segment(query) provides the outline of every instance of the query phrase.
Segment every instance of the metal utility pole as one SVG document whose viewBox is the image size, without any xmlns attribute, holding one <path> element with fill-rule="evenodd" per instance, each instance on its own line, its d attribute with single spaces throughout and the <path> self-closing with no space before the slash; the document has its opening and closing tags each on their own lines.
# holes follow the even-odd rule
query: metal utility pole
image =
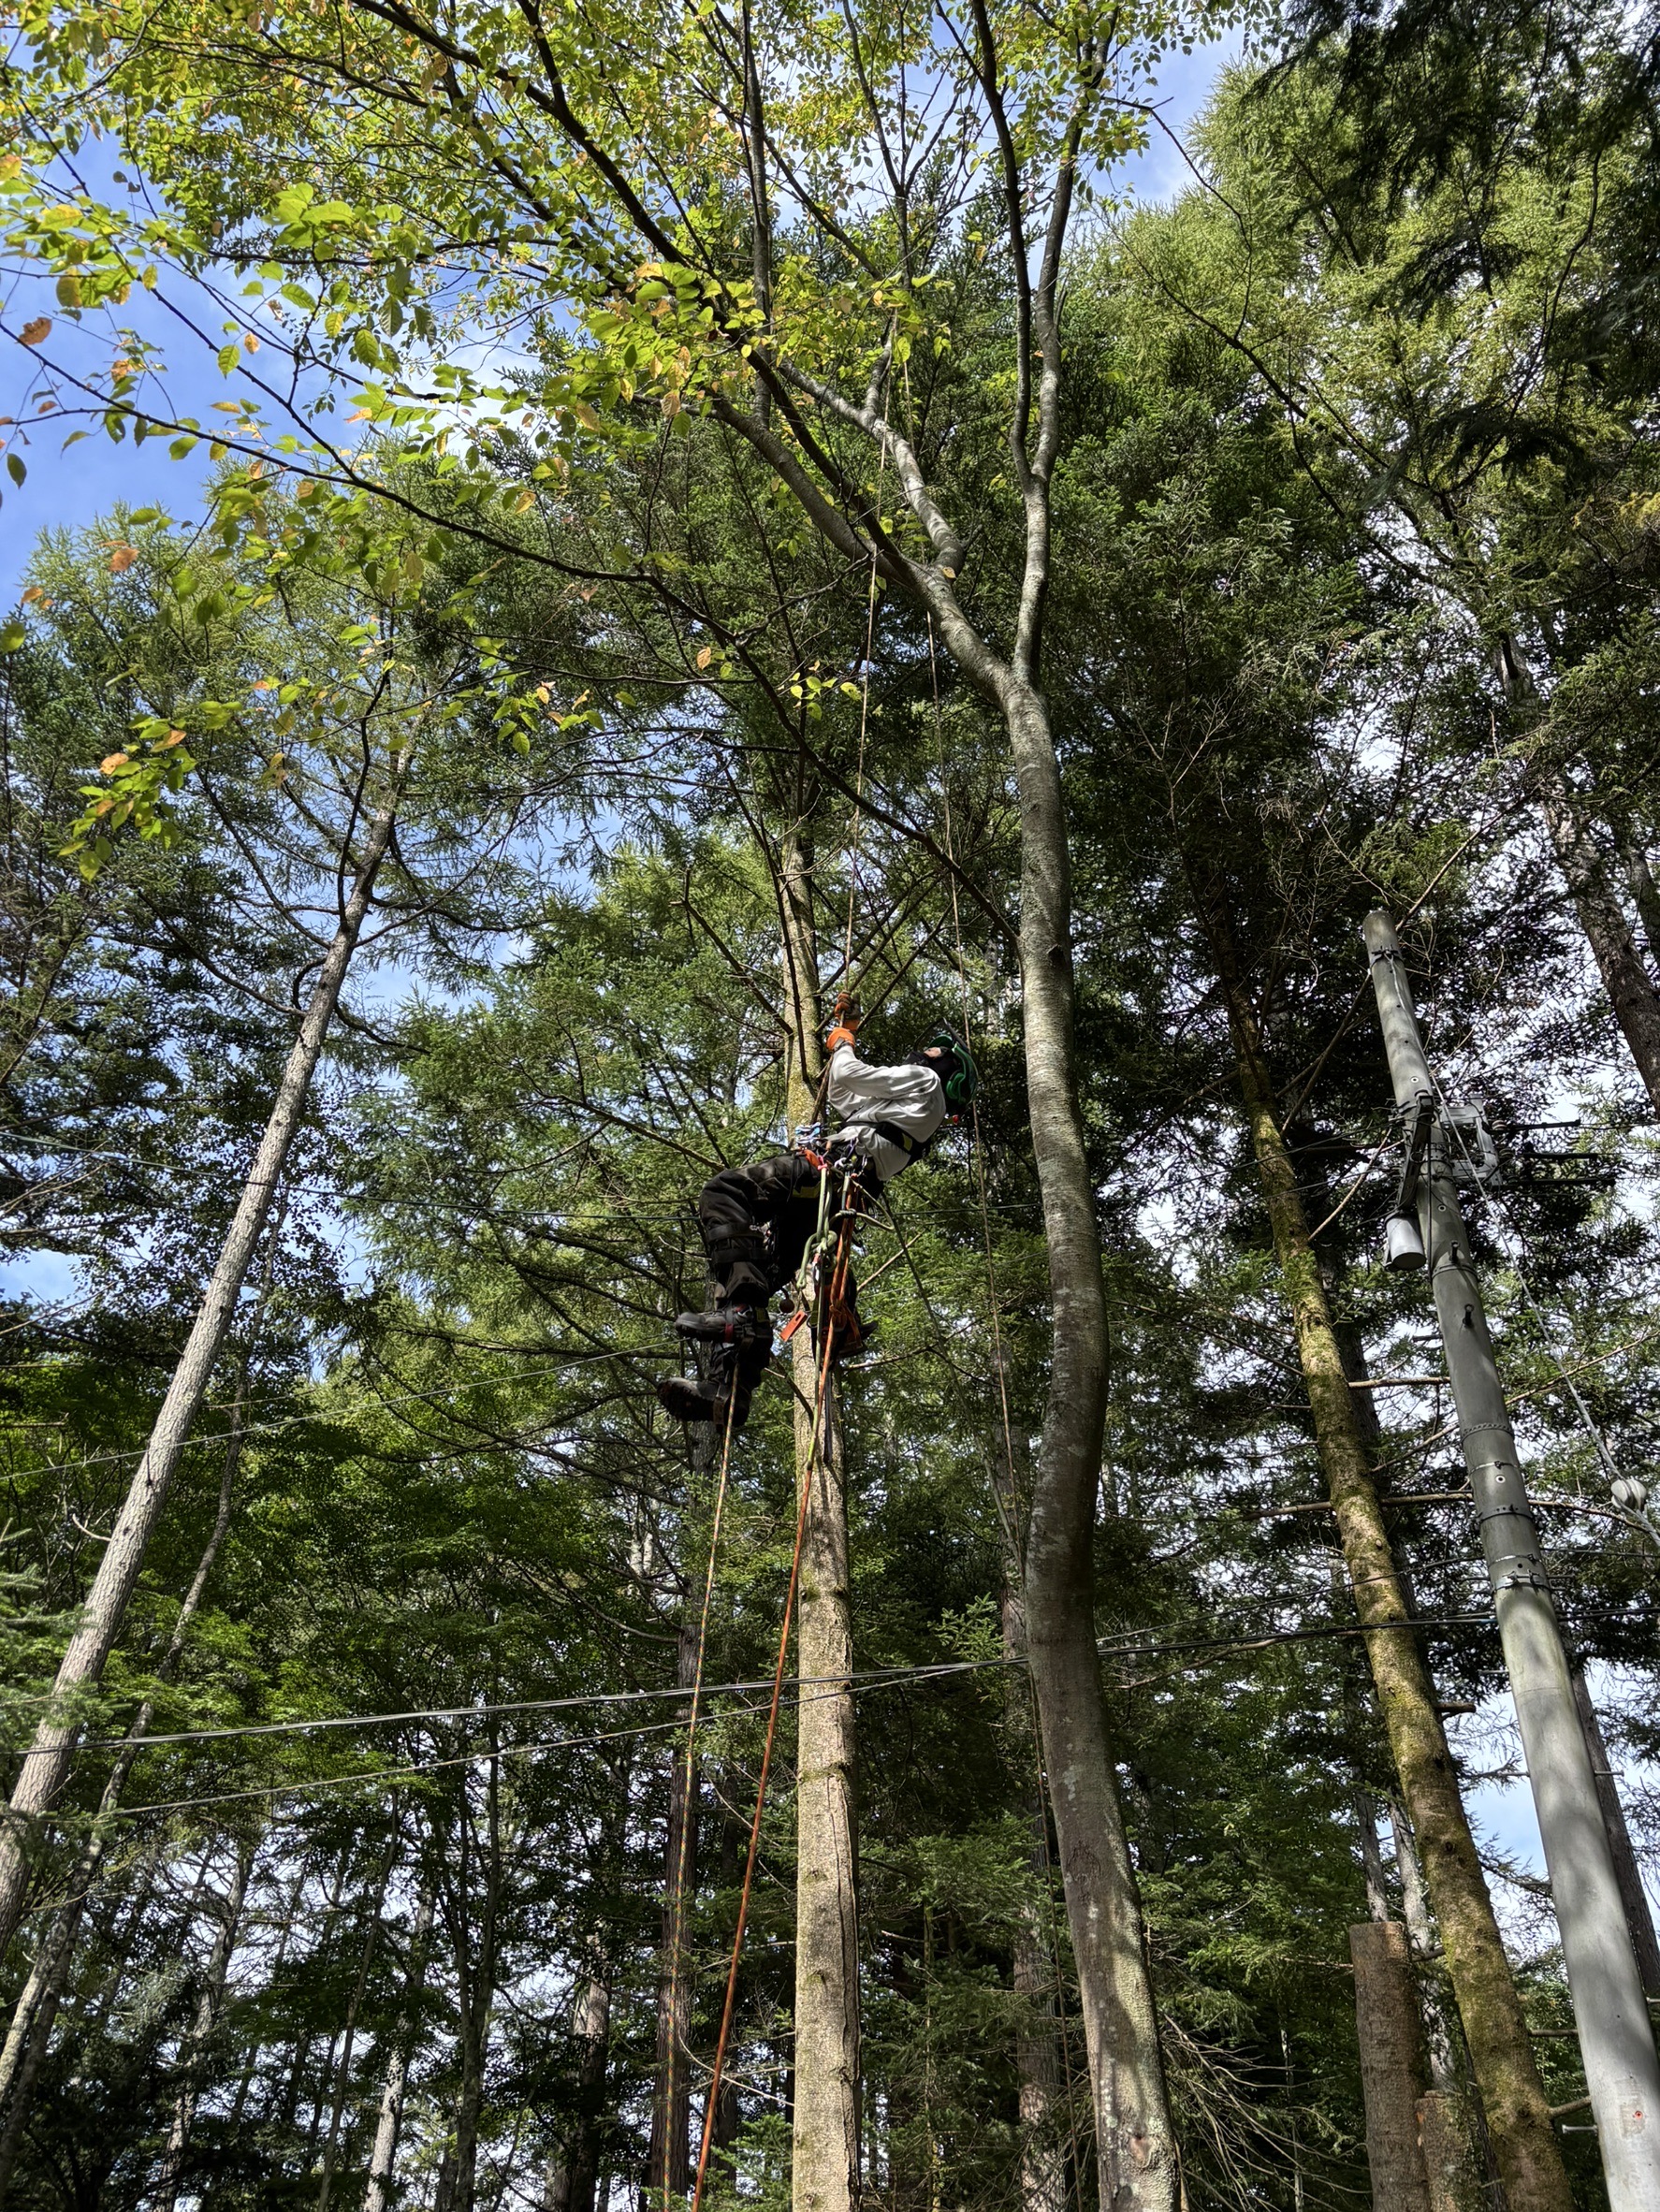
<svg viewBox="0 0 1660 2212">
<path fill-rule="evenodd" d="M 1560 1930 L 1611 2212 L 1660 2212 L 1660 2065 L 1566 1661 L 1491 1343 L 1453 1175 L 1463 1147 L 1447 1114 L 1439 1111 L 1392 923 L 1375 911 L 1362 925 L 1397 1106 L 1407 1119 L 1407 1170 L 1389 1241 L 1391 1264 L 1427 1263 Z M 1408 1207 L 1415 1199 L 1421 1254 L 1410 1251 Z"/>
</svg>

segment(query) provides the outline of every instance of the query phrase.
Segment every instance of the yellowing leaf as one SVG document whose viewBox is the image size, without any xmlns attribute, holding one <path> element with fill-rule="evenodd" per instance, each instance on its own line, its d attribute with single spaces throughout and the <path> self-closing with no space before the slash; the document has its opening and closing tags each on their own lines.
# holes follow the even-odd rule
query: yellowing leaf
<svg viewBox="0 0 1660 2212">
<path fill-rule="evenodd" d="M 713 648 L 706 646 L 697 653 L 695 664 L 699 670 L 706 669 L 713 656 Z"/>
<path fill-rule="evenodd" d="M 26 323 L 20 333 L 21 342 L 24 346 L 33 348 L 43 342 L 51 330 L 52 323 L 51 318 L 39 315 Z"/>
<path fill-rule="evenodd" d="M 109 562 L 111 572 L 118 575 L 124 573 L 133 565 L 138 558 L 137 549 L 127 545 L 120 545 L 112 550 Z"/>
<path fill-rule="evenodd" d="M 99 764 L 101 773 L 105 775 L 112 775 L 121 767 L 127 764 L 130 756 L 125 751 L 118 751 L 106 756 Z"/>
</svg>

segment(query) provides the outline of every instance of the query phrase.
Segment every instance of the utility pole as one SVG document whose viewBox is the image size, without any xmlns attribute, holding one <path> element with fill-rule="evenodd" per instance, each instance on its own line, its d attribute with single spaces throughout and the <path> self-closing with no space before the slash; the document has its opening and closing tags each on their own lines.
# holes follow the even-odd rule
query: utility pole
<svg viewBox="0 0 1660 2212">
<path fill-rule="evenodd" d="M 1611 2212 L 1660 2212 L 1660 2064 L 1562 1640 L 1491 1342 L 1453 1174 L 1462 1139 L 1437 1105 L 1399 946 L 1390 917 L 1379 910 L 1362 925 L 1397 1106 L 1406 1120 L 1408 1161 L 1388 1242 L 1392 1264 L 1427 1264 L 1559 1926 L 1579 2037 Z M 1409 1231 L 1415 1225 L 1421 1248 L 1414 1255 Z"/>
</svg>

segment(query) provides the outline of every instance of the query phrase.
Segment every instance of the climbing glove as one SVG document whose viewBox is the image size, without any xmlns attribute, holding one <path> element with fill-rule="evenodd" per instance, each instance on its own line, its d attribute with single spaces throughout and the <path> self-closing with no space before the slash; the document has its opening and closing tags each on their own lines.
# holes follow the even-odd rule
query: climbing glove
<svg viewBox="0 0 1660 2212">
<path fill-rule="evenodd" d="M 832 1054 L 842 1044 L 853 1045 L 863 1012 L 856 999 L 845 991 L 838 993 L 834 1002 L 831 1026 L 826 1033 L 824 1041 L 826 1050 Z"/>
</svg>

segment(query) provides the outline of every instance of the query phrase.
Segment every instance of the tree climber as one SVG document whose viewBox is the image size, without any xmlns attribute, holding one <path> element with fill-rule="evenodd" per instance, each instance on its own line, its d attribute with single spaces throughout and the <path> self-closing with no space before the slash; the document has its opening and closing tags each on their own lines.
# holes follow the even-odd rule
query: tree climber
<svg viewBox="0 0 1660 2212">
<path fill-rule="evenodd" d="M 875 1066 L 857 1058 L 854 1048 L 859 1011 L 844 993 L 837 1000 L 827 1038 L 826 1103 L 841 1126 L 821 1152 L 800 1137 L 792 1151 L 715 1173 L 700 1191 L 696 1212 L 716 1297 L 706 1312 L 680 1315 L 676 1326 L 684 1338 L 714 1344 L 709 1377 L 662 1376 L 656 1385 L 660 1401 L 675 1419 L 741 1429 L 772 1349 L 769 1299 L 795 1278 L 824 1223 L 837 1229 L 928 1146 L 943 1122 L 966 1113 L 978 1090 L 978 1070 L 965 1044 L 947 1029 L 935 1032 L 923 1048 L 897 1065 Z M 838 1357 L 856 1350 L 864 1333 L 855 1309 L 856 1288 L 849 1269 L 834 1321 Z"/>
</svg>

